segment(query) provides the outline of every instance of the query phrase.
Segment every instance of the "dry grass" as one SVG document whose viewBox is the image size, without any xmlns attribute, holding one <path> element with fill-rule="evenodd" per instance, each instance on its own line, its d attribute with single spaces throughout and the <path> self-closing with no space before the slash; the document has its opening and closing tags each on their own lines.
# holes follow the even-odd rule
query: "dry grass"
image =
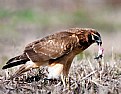
<svg viewBox="0 0 121 94">
<path fill-rule="evenodd" d="M 46 78 L 47 73 L 46 70 L 47 68 L 45 67 L 38 71 L 39 70 L 34 70 L 25 74 L 17 79 L 11 80 L 7 80 L 8 77 L 6 76 L 9 76 L 7 70 L 6 71 L 6 75 L 0 77 L 0 94 L 120 94 L 121 92 L 121 74 L 120 65 L 121 61 L 119 60 L 115 60 L 112 54 L 110 61 L 105 61 L 105 58 L 104 58 L 100 61 L 94 60 L 93 57 L 90 56 L 86 58 L 85 57 L 83 54 L 83 59 L 79 60 L 77 59 L 79 58 L 75 58 L 71 67 L 69 77 L 70 81 L 70 90 L 67 88 L 63 88 L 62 82 L 59 80 L 53 80 L 49 81 L 43 79 Z"/>
<path fill-rule="evenodd" d="M 75 2 L 74 0 L 70 0 L 70 2 L 62 0 L 58 1 L 58 0 L 49 1 L 43 0 L 38 1 L 28 0 L 25 2 L 17 0 L 1 0 L 0 5 L 1 9 L 0 10 L 0 94 L 58 94 L 114 94 L 121 94 L 121 50 L 120 52 L 121 46 L 120 38 L 121 34 L 120 32 L 121 28 L 121 13 L 120 8 L 113 7 L 114 3 L 109 7 L 110 3 L 106 3 L 101 0 L 98 3 L 96 0 L 92 0 L 89 4 L 89 0 L 82 0 Z M 70 90 L 64 88 L 60 80 L 56 81 L 49 81 L 43 80 L 46 76 L 46 68 L 39 71 L 35 70 L 32 72 L 28 72 L 22 76 L 17 79 L 11 80 L 7 80 L 10 74 L 14 73 L 16 70 L 16 68 L 9 69 L 9 74 L 7 70 L 1 70 L 1 68 L 6 62 L 9 58 L 20 54 L 23 50 L 25 45 L 37 39 L 50 34 L 54 31 L 61 30 L 68 28 L 69 27 L 90 27 L 99 30 L 102 36 L 103 44 L 105 51 L 105 56 L 101 62 L 95 61 L 93 55 L 86 55 L 81 59 L 75 58 L 71 67 L 69 76 L 70 80 Z M 94 54 L 95 50 L 94 46 L 90 46 L 88 50 Z M 29 80 L 29 82 L 26 82 L 27 77 Z M 110 0 L 113 1 L 120 1 L 118 0 Z M 84 2 L 81 5 L 80 2 Z M 57 4 L 56 6 L 53 4 Z"/>
</svg>

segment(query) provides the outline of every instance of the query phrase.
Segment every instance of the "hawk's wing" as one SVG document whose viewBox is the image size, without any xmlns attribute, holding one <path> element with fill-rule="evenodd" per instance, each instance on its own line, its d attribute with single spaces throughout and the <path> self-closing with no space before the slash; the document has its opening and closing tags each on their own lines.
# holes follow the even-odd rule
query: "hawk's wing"
<svg viewBox="0 0 121 94">
<path fill-rule="evenodd" d="M 36 62 L 37 61 L 46 61 L 50 59 L 56 59 L 64 55 L 69 53 L 74 47 L 77 42 L 77 37 L 71 33 L 69 32 L 60 32 L 62 33 L 57 33 L 46 37 L 40 40 L 34 42 L 28 45 L 25 49 L 25 53 L 27 53 L 27 54 L 31 60 Z"/>
</svg>

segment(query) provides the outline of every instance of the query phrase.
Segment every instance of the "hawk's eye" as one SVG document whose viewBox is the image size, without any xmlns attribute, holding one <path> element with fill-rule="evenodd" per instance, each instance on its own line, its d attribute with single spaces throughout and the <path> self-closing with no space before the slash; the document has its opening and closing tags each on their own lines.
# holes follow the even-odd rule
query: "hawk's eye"
<svg viewBox="0 0 121 94">
<path fill-rule="evenodd" d="M 102 41 L 100 36 L 96 34 L 92 34 L 92 40 L 96 42 L 98 45 L 102 45 Z"/>
<path fill-rule="evenodd" d="M 97 35 L 93 35 L 93 37 L 95 41 L 98 45 L 101 45 L 102 44 L 101 37 Z"/>
<path fill-rule="evenodd" d="M 99 37 L 94 35 L 94 39 L 96 40 L 99 40 Z"/>
</svg>

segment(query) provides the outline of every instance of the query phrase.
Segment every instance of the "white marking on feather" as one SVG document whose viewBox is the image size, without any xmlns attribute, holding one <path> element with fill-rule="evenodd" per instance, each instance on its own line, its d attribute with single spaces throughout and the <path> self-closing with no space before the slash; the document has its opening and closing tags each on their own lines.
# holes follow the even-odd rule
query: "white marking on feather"
<svg viewBox="0 0 121 94">
<path fill-rule="evenodd" d="M 61 49 L 63 49 L 63 45 L 61 45 Z"/>
<path fill-rule="evenodd" d="M 92 35 L 99 37 L 98 35 L 94 34 Z"/>
<path fill-rule="evenodd" d="M 94 37 L 93 33 L 91 36 L 92 36 L 92 40 L 95 40 Z"/>
<path fill-rule="evenodd" d="M 48 69 L 48 73 L 49 71 L 48 78 L 49 79 L 53 79 L 54 78 L 58 79 L 63 70 L 63 64 L 56 64 L 52 66 L 49 66 Z"/>
<path fill-rule="evenodd" d="M 33 68 L 34 68 L 35 64 L 35 63 L 31 61 L 27 61 L 25 65 L 27 65 L 26 69 Z"/>
<path fill-rule="evenodd" d="M 50 42 L 54 43 L 53 40 L 48 40 L 47 42 L 52 43 Z"/>
<path fill-rule="evenodd" d="M 36 54 L 37 52 L 35 49 L 35 45 L 33 43 L 32 47 L 35 52 Z"/>
<path fill-rule="evenodd" d="M 28 54 L 29 53 L 25 53 L 30 60 L 32 61 Z"/>
<path fill-rule="evenodd" d="M 79 39 L 77 35 L 72 35 L 72 37 L 76 37 L 77 41 L 78 43 L 79 41 Z"/>
</svg>

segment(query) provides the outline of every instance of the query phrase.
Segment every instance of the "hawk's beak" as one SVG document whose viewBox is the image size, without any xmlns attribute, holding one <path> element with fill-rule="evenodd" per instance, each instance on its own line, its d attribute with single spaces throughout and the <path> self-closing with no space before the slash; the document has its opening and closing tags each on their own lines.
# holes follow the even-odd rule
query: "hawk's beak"
<svg viewBox="0 0 121 94">
<path fill-rule="evenodd" d="M 96 34 L 92 33 L 92 40 L 94 40 L 95 44 L 96 42 L 99 48 L 98 53 L 98 54 L 95 58 L 95 59 L 99 59 L 103 57 L 103 53 L 104 49 L 100 46 L 102 46 L 102 41 L 100 36 Z"/>
<path fill-rule="evenodd" d="M 101 38 L 97 40 L 95 40 L 98 46 L 101 46 L 102 45 L 102 41 Z"/>
<path fill-rule="evenodd" d="M 101 46 L 102 44 L 102 42 L 101 37 L 95 34 L 92 34 L 92 40 L 97 43 L 97 45 Z"/>
</svg>

